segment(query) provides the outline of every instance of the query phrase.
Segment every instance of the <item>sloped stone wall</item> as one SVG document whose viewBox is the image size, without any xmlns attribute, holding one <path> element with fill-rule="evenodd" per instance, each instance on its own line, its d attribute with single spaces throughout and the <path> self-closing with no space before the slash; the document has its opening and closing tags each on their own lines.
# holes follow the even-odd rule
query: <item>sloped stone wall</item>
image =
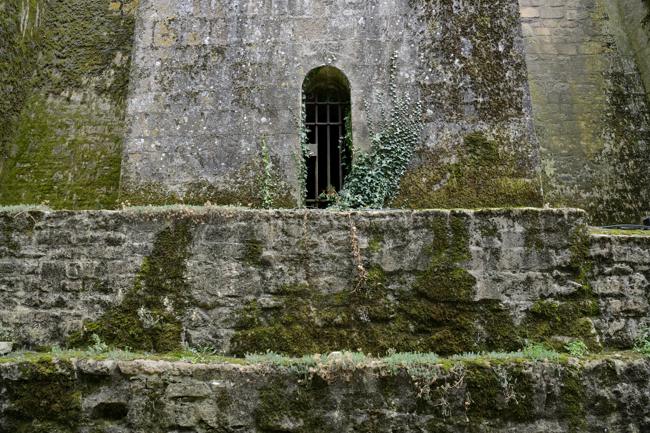
<svg viewBox="0 0 650 433">
<path fill-rule="evenodd" d="M 82 431 L 119 431 L 124 433 L 150 431 L 235 432 L 373 432 L 505 432 L 614 432 L 646 431 L 650 426 L 650 358 L 620 357 L 566 362 L 533 362 L 520 360 L 434 363 L 404 366 L 373 361 L 358 365 L 335 362 L 323 368 L 310 368 L 305 366 L 275 367 L 267 365 L 193 364 L 187 362 L 60 360 L 0 362 L 0 428 L 4 431 L 55 431 L 63 433 Z"/>
<path fill-rule="evenodd" d="M 648 68 L 642 55 L 648 36 L 642 33 L 641 21 L 645 15 L 641 0 L 612 1 L 598 0 L 572 0 L 561 2 L 550 0 L 520 0 L 526 57 L 536 131 L 540 144 L 546 201 L 557 206 L 568 205 L 587 209 L 595 222 L 638 223 L 647 212 L 650 201 L 647 188 L 650 160 L 647 150 L 650 140 L 650 115 L 643 76 Z"/>
<path fill-rule="evenodd" d="M 0 138 L 0 204 L 39 204 L 45 202 L 56 208 L 81 209 L 115 207 L 118 194 L 122 148 L 125 132 L 124 120 L 133 42 L 136 0 L 113 1 L 109 0 L 2 0 L 0 4 Z"/>
<path fill-rule="evenodd" d="M 220 352 L 241 355 L 270 349 L 294 355 L 348 349 L 382 354 L 392 349 L 404 351 L 431 351 L 444 354 L 484 350 L 516 350 L 529 341 L 541 341 L 560 348 L 571 339 L 583 339 L 594 351 L 602 347 L 630 347 L 642 327 L 650 325 L 648 317 L 650 237 L 588 236 L 583 211 L 571 210 L 399 211 L 348 213 L 308 211 L 254 211 L 232 208 L 147 208 L 121 211 L 59 212 L 19 209 L 0 212 L 0 332 L 22 347 L 90 344 L 93 333 L 115 346 L 151 351 L 173 351 L 182 344 L 214 346 Z"/>
</svg>

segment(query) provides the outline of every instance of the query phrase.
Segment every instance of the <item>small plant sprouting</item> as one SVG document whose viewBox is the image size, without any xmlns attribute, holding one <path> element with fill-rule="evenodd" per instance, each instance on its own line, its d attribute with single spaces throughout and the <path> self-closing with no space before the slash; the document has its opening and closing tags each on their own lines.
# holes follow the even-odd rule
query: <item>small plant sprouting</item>
<svg viewBox="0 0 650 433">
<path fill-rule="evenodd" d="M 639 353 L 650 356 L 650 328 L 644 328 L 640 333 L 638 337 L 635 342 L 634 350 Z"/>
<path fill-rule="evenodd" d="M 88 346 L 88 352 L 89 352 L 96 355 L 97 354 L 102 354 L 108 352 L 110 349 L 108 345 L 104 342 L 101 339 L 97 334 L 92 334 L 91 338 L 93 342 L 92 346 Z"/>
<path fill-rule="evenodd" d="M 530 344 L 525 347 L 521 352 L 525 358 L 536 360 L 555 360 L 559 358 L 559 353 L 554 350 L 550 349 L 543 344 L 537 344 Z"/>
<path fill-rule="evenodd" d="M 588 354 L 589 350 L 586 344 L 581 340 L 574 340 L 564 346 L 565 349 L 571 356 L 580 358 Z"/>
<path fill-rule="evenodd" d="M 301 108 L 301 112 L 299 124 L 299 134 L 300 146 L 299 155 L 296 157 L 298 170 L 298 174 L 300 185 L 300 192 L 301 202 L 299 203 L 300 207 L 305 207 L 305 201 L 307 194 L 307 178 L 308 176 L 307 161 L 310 155 L 310 149 L 308 135 L 308 130 L 306 126 L 306 98 L 303 93 Z"/>
<path fill-rule="evenodd" d="M 262 168 L 261 181 L 261 194 L 262 208 L 268 209 L 272 208 L 274 204 L 273 196 L 274 186 L 275 188 L 272 170 L 273 168 L 266 137 L 262 137 L 260 144 L 260 148 Z"/>
</svg>

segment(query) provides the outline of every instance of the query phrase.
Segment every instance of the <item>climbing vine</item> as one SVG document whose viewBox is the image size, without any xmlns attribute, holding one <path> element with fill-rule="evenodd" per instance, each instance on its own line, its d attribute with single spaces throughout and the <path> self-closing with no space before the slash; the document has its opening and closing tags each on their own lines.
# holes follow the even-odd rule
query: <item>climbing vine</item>
<svg viewBox="0 0 650 433">
<path fill-rule="evenodd" d="M 299 155 L 297 158 L 298 175 L 300 184 L 300 197 L 301 197 L 299 205 L 301 207 L 305 207 L 305 200 L 307 193 L 307 179 L 308 175 L 307 164 L 307 160 L 310 155 L 310 149 L 308 139 L 308 131 L 306 126 L 306 98 L 303 93 L 301 108 L 301 112 L 299 125 L 299 134 L 300 144 Z"/>
<path fill-rule="evenodd" d="M 422 109 L 420 102 L 413 102 L 409 96 L 398 95 L 396 80 L 396 66 L 397 54 L 391 57 L 388 105 L 390 109 L 388 113 L 382 109 L 377 120 L 370 119 L 368 123 L 371 139 L 371 150 L 366 154 L 358 154 L 353 162 L 350 174 L 346 177 L 343 188 L 336 198 L 336 208 L 382 208 L 399 190 L 400 181 L 406 170 L 421 136 L 423 125 L 421 117 Z M 384 107 L 382 99 L 380 94 L 380 106 Z"/>
</svg>

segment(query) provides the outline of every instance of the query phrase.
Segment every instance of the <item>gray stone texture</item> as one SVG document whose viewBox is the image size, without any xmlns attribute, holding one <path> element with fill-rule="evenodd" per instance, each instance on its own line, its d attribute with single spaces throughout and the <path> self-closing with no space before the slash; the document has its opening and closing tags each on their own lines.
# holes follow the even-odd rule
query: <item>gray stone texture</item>
<svg viewBox="0 0 650 433">
<path fill-rule="evenodd" d="M 245 306 L 254 301 L 263 313 L 283 312 L 282 292 L 291 287 L 308 286 L 304 301 L 316 308 L 319 297 L 360 291 L 361 267 L 381 280 L 372 295 L 395 301 L 406 295 L 424 296 L 413 288 L 426 277 L 433 284 L 446 277 L 427 274 L 433 257 L 445 257 L 451 253 L 435 249 L 439 240 L 435 226 L 460 223 L 458 244 L 450 247 L 469 254 L 453 265 L 465 270 L 476 280 L 472 287 L 453 286 L 452 305 L 479 306 L 493 300 L 515 325 L 523 325 L 540 302 L 561 304 L 580 297 L 585 285 L 579 274 L 583 261 L 591 271 L 588 282 L 601 311 L 577 315 L 566 309 L 567 332 L 580 324 L 581 334 L 568 334 L 557 331 L 546 336 L 561 341 L 573 335 L 592 340 L 607 347 L 630 347 L 641 329 L 650 325 L 650 237 L 593 236 L 581 244 L 578 236 L 584 229 L 585 213 L 575 210 L 395 211 L 354 213 L 306 211 L 252 211 L 239 208 L 156 208 L 119 211 L 70 212 L 2 211 L 0 220 L 0 332 L 23 348 L 66 343 L 68 334 L 81 329 L 83 320 L 96 320 L 112 306 L 118 305 L 140 280 L 144 258 L 152 254 L 153 245 L 166 228 L 189 223 L 191 237 L 183 280 L 191 300 L 181 315 L 184 341 L 194 346 L 209 344 L 227 354 Z M 351 306 L 338 312 L 344 316 L 362 314 Z M 478 342 L 487 337 L 478 328 L 469 331 Z M 478 345 L 456 349 L 497 348 L 504 346 Z M 575 265 L 582 244 L 586 248 Z M 556 324 L 559 318 L 542 317 Z M 430 326 L 427 317 L 423 317 L 423 326 Z M 566 304 L 573 309 L 582 304 Z"/>
<path fill-rule="evenodd" d="M 637 223 L 650 206 L 650 197 L 647 192 L 649 159 L 647 150 L 650 142 L 650 119 L 644 82 L 648 82 L 647 64 L 648 34 L 639 22 L 645 15 L 641 0 L 612 1 L 608 0 L 520 0 L 526 57 L 536 130 L 541 149 L 543 174 L 548 203 L 577 206 L 587 209 L 596 221 L 626 222 Z"/>
<path fill-rule="evenodd" d="M 423 146 L 437 150 L 454 150 L 469 131 L 482 130 L 518 156 L 519 163 L 533 175 L 539 159 L 535 141 L 531 139 L 531 118 L 518 7 L 515 0 L 457 2 L 326 0 L 272 1 L 142 0 L 139 8 L 127 118 L 129 123 L 122 168 L 122 187 L 131 192 L 146 187 L 158 193 L 188 193 L 211 186 L 219 190 L 236 191 L 251 161 L 259 157 L 260 142 L 266 140 L 280 174 L 297 199 L 296 159 L 298 155 L 302 84 L 309 70 L 327 64 L 341 69 L 351 83 L 352 119 L 355 145 L 364 150 L 369 148 L 368 119 L 377 119 L 383 107 L 379 93 L 388 94 L 390 57 L 396 52 L 396 83 L 399 95 L 423 100 L 427 127 Z"/>
<path fill-rule="evenodd" d="M 563 433 L 568 432 L 646 432 L 650 427 L 650 358 L 619 357 L 586 361 L 552 362 L 511 361 L 452 362 L 445 365 L 428 364 L 406 367 L 373 362 L 359 365 L 334 363 L 309 370 L 303 367 L 283 368 L 266 365 L 192 364 L 188 362 L 87 360 L 0 363 L 0 428 L 4 431 L 34 431 L 42 426 L 61 433 L 102 431 L 123 433 L 166 432 L 240 432 L 244 433 L 279 432 L 310 433 L 325 432 L 481 432 Z M 25 412 L 31 403 L 39 409 Z"/>
</svg>

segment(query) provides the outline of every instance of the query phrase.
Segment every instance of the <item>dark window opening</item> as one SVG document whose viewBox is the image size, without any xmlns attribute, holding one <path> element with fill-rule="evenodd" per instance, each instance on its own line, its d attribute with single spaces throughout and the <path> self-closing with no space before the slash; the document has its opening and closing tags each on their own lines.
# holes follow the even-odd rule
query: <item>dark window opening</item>
<svg viewBox="0 0 650 433">
<path fill-rule="evenodd" d="M 352 153 L 345 137 L 350 133 L 348 129 L 351 111 L 349 82 L 342 72 L 333 67 L 325 66 L 313 70 L 308 74 L 303 85 L 303 89 L 305 105 L 305 125 L 310 152 L 306 160 L 307 174 L 306 202 L 308 207 L 321 208 L 327 207 L 330 201 L 327 196 L 341 190 L 351 162 Z"/>
</svg>

